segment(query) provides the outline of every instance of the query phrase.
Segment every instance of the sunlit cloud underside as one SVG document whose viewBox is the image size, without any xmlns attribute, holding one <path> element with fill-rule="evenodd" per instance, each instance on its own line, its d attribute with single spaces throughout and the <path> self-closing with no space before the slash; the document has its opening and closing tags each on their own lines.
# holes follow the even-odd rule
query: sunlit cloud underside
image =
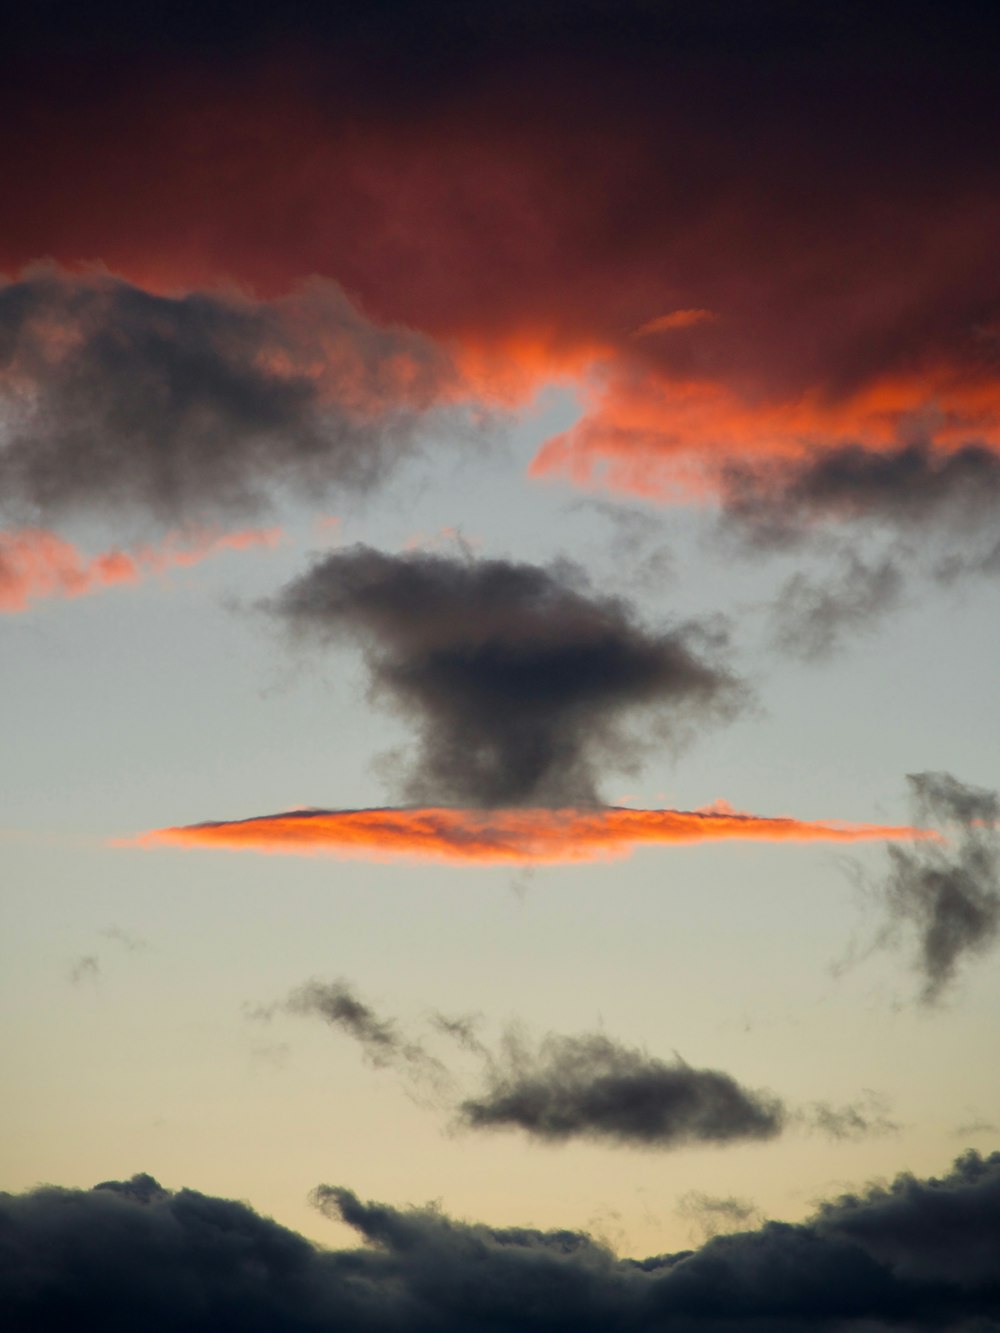
<svg viewBox="0 0 1000 1333">
<path fill-rule="evenodd" d="M 764 817 L 735 811 L 719 803 L 707 809 L 691 811 L 613 807 L 547 809 L 537 808 L 480 809 L 387 807 L 350 810 L 304 809 L 234 821 L 222 821 L 159 829 L 115 841 L 115 846 L 205 848 L 289 855 L 323 855 L 381 860 L 405 859 L 469 864 L 557 864 L 624 858 L 643 845 L 681 845 L 733 839 L 773 842 L 853 842 L 935 836 L 907 826 L 802 821 L 786 817 Z"/>
</svg>

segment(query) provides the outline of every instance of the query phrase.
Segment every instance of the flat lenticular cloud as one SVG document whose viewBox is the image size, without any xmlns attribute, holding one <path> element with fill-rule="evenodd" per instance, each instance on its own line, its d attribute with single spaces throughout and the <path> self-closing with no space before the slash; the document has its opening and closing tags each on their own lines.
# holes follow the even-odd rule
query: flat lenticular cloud
<svg viewBox="0 0 1000 1333">
<path fill-rule="evenodd" d="M 232 292 L 194 290 L 168 296 L 99 272 L 79 275 L 44 266 L 0 285 L 0 496 L 12 517 L 49 518 L 82 509 L 112 515 L 132 509 L 168 522 L 208 521 L 222 514 L 251 514 L 268 509 L 273 488 L 316 497 L 339 487 L 362 489 L 374 485 L 416 447 L 421 419 L 456 400 L 458 379 L 446 355 L 429 339 L 403 328 L 381 328 L 360 315 L 334 283 L 314 279 L 270 303 Z"/>
<path fill-rule="evenodd" d="M 417 551 L 391 556 L 361 545 L 325 556 L 265 605 L 294 635 L 323 643 L 346 641 L 362 646 L 374 696 L 416 727 L 418 746 L 401 795 L 410 801 L 487 807 L 592 804 L 598 802 L 598 778 L 607 771 L 632 771 L 650 746 L 683 740 L 695 724 L 731 715 L 743 703 L 743 693 L 731 672 L 721 663 L 710 631 L 695 622 L 658 630 L 647 627 L 629 602 L 594 592 L 582 571 L 566 562 L 545 567 L 499 559 L 457 558 Z"/>
<path fill-rule="evenodd" d="M 147 1174 L 85 1190 L 44 1186 L 20 1195 L 0 1195 L 0 1224 L 8 1244 L 0 1252 L 0 1300 L 14 1328 L 32 1333 L 75 1327 L 142 1328 L 152 1333 L 253 1326 L 276 1333 L 336 1327 L 342 1333 L 488 1328 L 496 1333 L 600 1333 L 609 1328 L 648 1333 L 677 1328 L 692 1333 L 722 1333 L 735 1329 L 868 1333 L 875 1328 L 954 1333 L 994 1328 L 1000 1312 L 995 1253 L 1000 1243 L 1000 1156 L 968 1152 L 941 1179 L 907 1176 L 826 1202 L 804 1223 L 769 1223 L 734 1235 L 714 1237 L 696 1249 L 639 1260 L 621 1257 L 586 1232 L 497 1227 L 450 1218 L 438 1208 L 409 1209 L 363 1200 L 344 1186 L 320 1184 L 310 1198 L 322 1214 L 355 1230 L 358 1244 L 340 1251 L 320 1247 L 240 1203 L 185 1189 L 172 1193 Z"/>
<path fill-rule="evenodd" d="M 471 1129 L 517 1129 L 536 1139 L 555 1143 L 581 1137 L 634 1147 L 671 1148 L 695 1142 L 721 1144 L 739 1141 L 774 1139 L 783 1132 L 786 1114 L 784 1104 L 772 1094 L 750 1091 L 722 1071 L 693 1068 L 679 1060 L 669 1064 L 596 1032 L 577 1036 L 548 1036 L 536 1048 L 513 1030 L 506 1035 L 501 1051 L 488 1062 L 485 1088 L 476 1096 L 461 1102 L 457 1123 Z"/>
<path fill-rule="evenodd" d="M 157 830 L 116 841 L 117 846 L 199 848 L 276 854 L 424 860 L 458 864 L 565 864 L 621 858 L 644 846 L 679 846 L 723 840 L 741 840 L 786 843 L 879 841 L 929 836 L 911 826 L 811 822 L 782 817 L 755 816 L 718 807 L 699 811 L 648 810 L 619 807 L 470 810 L 441 807 L 416 808 L 392 807 L 355 810 L 301 810 L 237 821 L 212 822 Z"/>
<path fill-rule="evenodd" d="M 93 556 L 85 556 L 73 544 L 45 529 L 28 529 L 0 532 L 0 614 L 26 611 L 33 602 L 50 598 L 74 598 L 90 595 L 115 586 L 136 584 L 150 575 L 191 566 L 223 551 L 277 546 L 281 539 L 280 528 L 258 528 L 226 533 L 197 532 L 169 534 L 158 546 L 148 544 L 129 550 L 115 548 Z"/>
</svg>

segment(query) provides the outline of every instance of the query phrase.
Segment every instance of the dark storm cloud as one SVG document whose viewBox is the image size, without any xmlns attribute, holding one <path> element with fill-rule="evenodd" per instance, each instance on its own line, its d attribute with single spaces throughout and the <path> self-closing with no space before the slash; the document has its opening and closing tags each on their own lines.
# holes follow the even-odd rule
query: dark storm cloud
<svg viewBox="0 0 1000 1333">
<path fill-rule="evenodd" d="M 619 1258 L 587 1233 L 494 1227 L 451 1219 L 436 1209 L 409 1209 L 364 1202 L 347 1188 L 321 1184 L 311 1198 L 322 1213 L 355 1229 L 362 1248 L 325 1251 L 240 1203 L 185 1190 L 170 1193 L 147 1175 L 85 1191 L 45 1186 L 25 1195 L 0 1195 L 0 1302 L 15 1333 L 55 1333 L 70 1327 L 93 1327 L 117 1333 L 140 1326 L 148 1333 L 214 1333 L 223 1326 L 261 1333 L 303 1333 L 335 1328 L 344 1333 L 449 1333 L 486 1327 L 497 1333 L 605 1333 L 609 1328 L 629 1333 L 723 1333 L 750 1328 L 773 1333 L 872 1333 L 873 1329 L 933 1330 L 937 1333 L 988 1333 L 1000 1319 L 1000 1155 L 967 1154 L 941 1180 L 901 1176 L 890 1185 L 831 1201 L 802 1224 L 768 1223 L 756 1230 L 716 1237 L 697 1249 L 638 1261 Z"/>
<path fill-rule="evenodd" d="M 165 297 L 101 273 L 77 276 L 52 268 L 38 268 L 0 288 L 0 504 L 15 517 L 57 515 L 80 508 L 113 514 L 133 508 L 171 522 L 266 509 L 273 488 L 318 496 L 336 487 L 366 488 L 376 483 L 415 445 L 418 422 L 452 378 L 447 362 L 428 340 L 404 330 L 377 328 L 357 312 L 334 284 L 312 280 L 292 296 L 268 304 L 232 294 L 197 292 Z"/>
<path fill-rule="evenodd" d="M 330 554 L 284 588 L 267 606 L 295 633 L 322 640 L 355 639 L 363 646 L 373 694 L 415 725 L 419 735 L 416 757 L 402 790 L 406 800 L 486 806 L 596 803 L 599 780 L 607 770 L 631 771 L 649 746 L 683 739 L 693 723 L 731 713 L 743 697 L 731 674 L 717 663 L 716 631 L 693 623 L 658 632 L 645 627 L 631 603 L 594 592 L 579 569 L 566 563 L 541 567 L 512 561 L 463 559 L 418 552 L 389 556 L 362 545 Z"/>
<path fill-rule="evenodd" d="M 906 933 L 916 938 L 916 968 L 922 980 L 921 1000 L 931 1004 L 942 997 L 967 961 L 992 949 L 1000 939 L 1000 799 L 995 792 L 964 784 L 945 772 L 908 775 L 917 823 L 940 825 L 943 835 L 942 842 L 918 841 L 909 848 L 897 845 L 889 846 L 890 870 L 877 889 L 889 919 L 882 938 L 888 942 Z"/>
<path fill-rule="evenodd" d="M 896 561 L 890 555 L 869 564 L 851 551 L 840 563 L 839 567 L 827 576 L 811 577 L 800 570 L 789 578 L 774 601 L 770 615 L 771 640 L 783 655 L 796 657 L 806 661 L 818 661 L 828 658 L 840 648 L 847 637 L 874 629 L 884 616 L 899 606 L 903 597 L 904 577 Z"/>
<path fill-rule="evenodd" d="M 599 1034 L 545 1037 L 536 1050 L 515 1032 L 508 1032 L 500 1052 L 489 1061 L 485 1087 L 479 1095 L 461 1102 L 459 1122 L 473 1129 L 520 1129 L 532 1137 L 556 1143 L 578 1137 L 605 1140 L 622 1145 L 667 1148 L 694 1142 L 720 1143 L 777 1137 L 783 1130 L 786 1111 L 781 1102 L 770 1094 L 750 1091 L 721 1071 L 693 1068 L 679 1060 L 669 1064 Z"/>
<path fill-rule="evenodd" d="M 934 529 L 957 534 L 994 527 L 1000 512 L 1000 453 L 972 442 L 948 451 L 935 450 L 928 443 L 912 443 L 885 450 L 872 449 L 856 444 L 826 450 L 795 463 L 734 464 L 725 471 L 723 482 L 724 514 L 730 523 L 757 545 L 781 547 L 815 536 L 818 526 L 831 521 L 866 521 L 905 531 Z"/>
</svg>

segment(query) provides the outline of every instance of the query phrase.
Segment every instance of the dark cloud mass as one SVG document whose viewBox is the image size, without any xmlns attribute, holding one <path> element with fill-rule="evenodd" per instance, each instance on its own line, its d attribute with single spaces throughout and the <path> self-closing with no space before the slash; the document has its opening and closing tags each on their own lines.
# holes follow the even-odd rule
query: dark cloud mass
<svg viewBox="0 0 1000 1333">
<path fill-rule="evenodd" d="M 364 319 L 333 283 L 313 280 L 279 301 L 262 302 L 232 293 L 191 292 L 169 297 L 103 274 L 74 275 L 52 268 L 38 268 L 0 287 L 0 494 L 4 510 L 18 517 L 48 517 L 81 508 L 112 515 L 132 508 L 170 522 L 265 510 L 273 488 L 318 496 L 336 487 L 363 488 L 373 485 L 415 446 L 420 418 L 454 387 L 447 358 L 426 339 L 402 329 L 381 329 Z"/>
<path fill-rule="evenodd" d="M 319 1211 L 355 1229 L 361 1248 L 326 1251 L 239 1203 L 188 1190 L 167 1191 L 148 1175 L 78 1191 L 47 1186 L 22 1195 L 0 1195 L 0 1301 L 11 1333 L 56 1333 L 75 1326 L 125 1333 L 142 1326 L 146 1333 L 216 1333 L 222 1327 L 257 1333 L 389 1333 L 448 1333 L 487 1328 L 497 1333 L 604 1333 L 611 1328 L 627 1333 L 726 1333 L 751 1329 L 766 1333 L 870 1333 L 877 1330 L 989 1333 L 1000 1325 L 1000 1153 L 984 1158 L 970 1151 L 942 1179 L 901 1176 L 890 1185 L 830 1201 L 804 1224 L 768 1223 L 758 1229 L 714 1238 L 696 1250 L 638 1260 L 618 1258 L 587 1233 L 494 1227 L 450 1219 L 437 1209 L 408 1210 L 362 1201 L 347 1188 L 321 1185 L 312 1194 Z"/>
<path fill-rule="evenodd" d="M 1000 453 L 972 442 L 950 451 L 935 451 L 928 443 L 912 443 L 882 450 L 853 444 L 808 455 L 798 462 L 772 462 L 759 465 L 733 464 L 724 471 L 723 494 L 726 517 L 757 545 L 785 546 L 815 534 L 816 527 L 832 520 L 876 522 L 901 531 L 936 528 L 953 533 L 994 529 L 1000 512 Z"/>
<path fill-rule="evenodd" d="M 902 931 L 916 937 L 916 966 L 922 981 L 921 999 L 928 1004 L 940 1000 L 968 960 L 991 950 L 1000 939 L 1000 798 L 995 792 L 964 784 L 946 772 L 907 775 L 918 822 L 942 826 L 943 842 L 921 841 L 909 848 L 896 845 L 887 848 L 891 869 L 877 890 L 889 919 L 883 939 L 896 939 Z"/>
<path fill-rule="evenodd" d="M 419 736 L 416 758 L 402 788 L 405 799 L 487 806 L 591 804 L 598 800 L 598 780 L 608 769 L 629 771 L 650 744 L 681 740 L 694 722 L 731 713 L 742 697 L 731 673 L 714 662 L 713 633 L 694 623 L 659 632 L 646 628 L 630 603 L 593 592 L 580 569 L 565 563 L 541 567 L 511 561 L 462 559 L 417 552 L 391 556 L 361 545 L 330 554 L 285 587 L 267 607 L 295 633 L 320 640 L 355 639 L 363 645 L 374 695 L 416 726 Z"/>
<path fill-rule="evenodd" d="M 693 1142 L 721 1143 L 778 1137 L 784 1127 L 785 1110 L 781 1102 L 770 1094 L 751 1092 L 721 1071 L 693 1068 L 679 1060 L 668 1064 L 597 1033 L 577 1036 L 548 1036 L 535 1051 L 516 1032 L 508 1033 L 498 1057 L 490 1061 L 484 1092 L 460 1104 L 460 1121 L 471 1128 L 517 1128 L 539 1139 L 555 1142 L 581 1137 L 606 1140 L 623 1145 L 663 1148 Z"/>
</svg>

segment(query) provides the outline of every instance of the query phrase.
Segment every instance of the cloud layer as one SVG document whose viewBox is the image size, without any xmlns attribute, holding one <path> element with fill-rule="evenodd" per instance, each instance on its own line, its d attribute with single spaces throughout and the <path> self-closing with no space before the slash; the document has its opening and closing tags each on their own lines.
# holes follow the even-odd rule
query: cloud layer
<svg viewBox="0 0 1000 1333">
<path fill-rule="evenodd" d="M 456 375 L 446 355 L 429 340 L 402 328 L 380 328 L 360 314 L 334 283 L 313 279 L 277 301 L 263 301 L 233 292 L 201 291 L 165 295 L 102 273 L 75 274 L 44 266 L 0 285 L 0 498 L 13 517 L 48 518 L 83 509 L 114 517 L 132 510 L 169 522 L 207 521 L 221 514 L 251 514 L 267 509 L 274 489 L 317 497 L 339 487 L 363 489 L 381 480 L 416 444 L 422 418 L 456 398 Z"/>
<path fill-rule="evenodd" d="M 961 1332 L 992 1327 L 1000 1316 L 1000 1288 L 995 1259 L 1000 1240 L 1000 1155 L 967 1154 L 941 1179 L 900 1176 L 892 1184 L 830 1201 L 804 1224 L 767 1223 L 759 1229 L 711 1239 L 699 1249 L 640 1260 L 619 1258 L 585 1232 L 501 1228 L 451 1219 L 437 1210 L 405 1210 L 361 1200 L 347 1188 L 320 1184 L 312 1199 L 321 1212 L 354 1228 L 362 1247 L 349 1250 L 322 1250 L 241 1203 L 183 1190 L 172 1193 L 144 1174 L 87 1191 L 44 1186 L 25 1195 L 0 1195 L 0 1300 L 17 1333 L 50 1333 L 73 1326 L 198 1333 L 229 1326 L 267 1333 L 296 1333 L 335 1327 L 345 1333 L 379 1333 L 395 1327 L 422 1333 L 488 1327 L 499 1333 L 556 1333 L 570 1328 L 585 1333 L 614 1328 L 641 1333 L 667 1328 L 704 1333 L 752 1327 L 794 1333 L 816 1330 L 867 1333 L 873 1328 Z"/>
<path fill-rule="evenodd" d="M 924 836 L 911 826 L 811 822 L 741 813 L 722 806 L 700 811 L 648 810 L 621 807 L 481 810 L 475 809 L 393 807 L 353 810 L 297 810 L 238 821 L 221 821 L 156 830 L 116 842 L 117 846 L 211 848 L 281 854 L 425 860 L 474 864 L 557 864 L 620 858 L 645 845 L 681 845 L 720 840 L 784 842 L 855 842 Z"/>
</svg>

